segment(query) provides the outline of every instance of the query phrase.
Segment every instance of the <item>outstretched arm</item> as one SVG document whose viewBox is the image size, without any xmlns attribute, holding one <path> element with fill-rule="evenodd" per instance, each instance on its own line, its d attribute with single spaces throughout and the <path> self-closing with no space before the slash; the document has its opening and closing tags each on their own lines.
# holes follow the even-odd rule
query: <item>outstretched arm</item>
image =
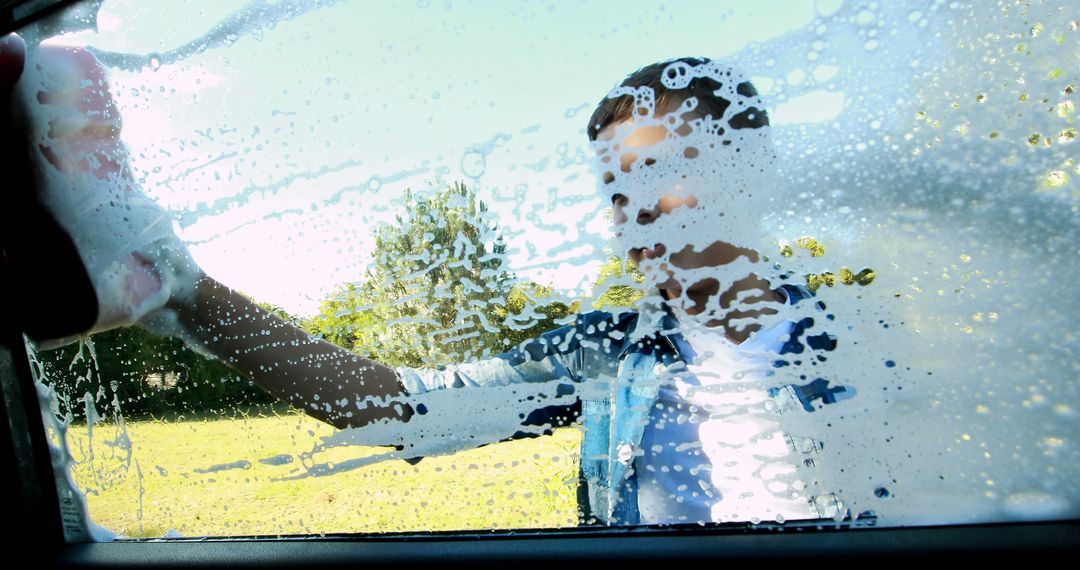
<svg viewBox="0 0 1080 570">
<path fill-rule="evenodd" d="M 401 400 L 406 396 L 394 369 L 358 356 L 345 349 L 308 334 L 259 307 L 248 299 L 208 276 L 198 281 L 194 305 L 173 305 L 183 326 L 211 352 L 270 394 L 301 409 L 309 415 L 341 429 L 360 426 L 384 419 L 408 420 L 414 411 Z"/>
</svg>

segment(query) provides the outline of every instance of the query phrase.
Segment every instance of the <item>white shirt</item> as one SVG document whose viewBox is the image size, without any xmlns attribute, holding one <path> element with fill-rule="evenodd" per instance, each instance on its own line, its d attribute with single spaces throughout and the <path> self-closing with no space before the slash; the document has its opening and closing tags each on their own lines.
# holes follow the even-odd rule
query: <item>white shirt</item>
<svg viewBox="0 0 1080 570">
<path fill-rule="evenodd" d="M 642 524 L 649 524 L 808 519 L 817 517 L 796 476 L 797 457 L 780 428 L 779 414 L 765 382 L 772 361 L 790 332 L 792 323 L 783 322 L 737 346 L 715 330 L 687 325 L 682 335 L 696 354 L 686 371 L 662 387 L 640 444 L 643 454 L 634 461 L 639 483 L 638 501 Z M 692 323 L 692 319 L 679 315 L 681 323 Z"/>
</svg>

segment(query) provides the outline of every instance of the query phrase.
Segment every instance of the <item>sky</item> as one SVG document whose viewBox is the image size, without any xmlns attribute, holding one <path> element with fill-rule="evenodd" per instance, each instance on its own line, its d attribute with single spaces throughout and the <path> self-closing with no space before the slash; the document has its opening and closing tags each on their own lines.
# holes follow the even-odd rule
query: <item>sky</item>
<svg viewBox="0 0 1080 570">
<path fill-rule="evenodd" d="M 460 180 L 473 188 L 492 210 L 510 246 L 508 266 L 521 277 L 557 287 L 570 297 L 586 295 L 611 247 L 605 201 L 598 195 L 583 125 L 594 106 L 626 73 L 653 62 L 686 55 L 724 56 L 805 26 L 818 15 L 836 11 L 840 2 L 758 2 L 749 7 L 736 2 L 340 2 L 316 9 L 303 8 L 286 19 L 234 18 L 240 9 L 285 7 L 277 2 L 147 3 L 107 0 L 97 17 L 98 30 L 65 35 L 64 41 L 114 53 L 144 55 L 146 66 L 132 70 L 111 69 L 112 89 L 124 120 L 124 135 L 145 192 L 177 215 L 176 230 L 200 265 L 219 281 L 298 314 L 312 314 L 335 285 L 359 279 L 370 260 L 373 228 L 405 212 L 399 198 L 406 188 L 428 192 Z M 774 112 L 774 123 L 825 120 L 839 111 L 843 95 L 821 92 L 801 102 L 791 101 Z M 202 38 L 231 16 L 240 23 L 225 43 L 173 61 L 168 52 Z M 765 93 L 777 81 L 797 82 L 798 77 L 769 77 L 766 70 L 748 70 Z"/>
</svg>

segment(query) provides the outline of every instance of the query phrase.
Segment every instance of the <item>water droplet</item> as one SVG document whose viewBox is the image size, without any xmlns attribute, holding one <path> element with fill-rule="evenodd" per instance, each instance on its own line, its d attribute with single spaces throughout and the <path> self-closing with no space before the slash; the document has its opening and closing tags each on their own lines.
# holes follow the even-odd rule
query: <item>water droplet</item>
<svg viewBox="0 0 1080 570">
<path fill-rule="evenodd" d="M 464 174 L 472 178 L 478 178 L 483 175 L 486 169 L 486 160 L 484 155 L 480 152 L 476 150 L 468 150 L 462 157 L 460 167 Z"/>
<path fill-rule="evenodd" d="M 1042 444 L 1048 447 L 1059 447 L 1064 445 L 1064 439 L 1057 437 L 1051 436 L 1043 439 Z"/>
<path fill-rule="evenodd" d="M 1045 181 L 1045 185 L 1050 188 L 1058 188 L 1068 183 L 1069 179 L 1068 173 L 1062 170 L 1056 170 L 1047 174 Z"/>
</svg>

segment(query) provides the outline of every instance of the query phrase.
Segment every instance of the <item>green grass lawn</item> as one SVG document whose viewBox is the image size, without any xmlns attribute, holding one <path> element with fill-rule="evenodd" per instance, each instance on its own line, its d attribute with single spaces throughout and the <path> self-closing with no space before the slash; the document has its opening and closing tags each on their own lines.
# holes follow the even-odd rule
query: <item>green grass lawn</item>
<svg viewBox="0 0 1080 570">
<path fill-rule="evenodd" d="M 390 532 L 444 530 L 563 527 L 577 525 L 575 492 L 579 433 L 573 429 L 559 430 L 555 435 L 493 445 L 449 456 L 427 458 L 414 466 L 395 459 L 328 476 L 280 480 L 305 473 L 300 457 L 334 429 L 301 413 L 275 416 L 177 421 L 139 421 L 126 424 L 131 454 L 115 425 L 105 422 L 96 425 L 90 446 L 86 426 L 72 426 L 67 437 L 77 461 L 72 473 L 79 487 L 86 491 L 90 515 L 98 524 L 129 537 L 157 537 L 172 529 L 184 536 L 214 536 Z M 341 447 L 318 453 L 317 462 L 335 462 L 385 452 L 386 448 Z M 208 467 L 245 461 L 251 465 L 206 473 Z M 292 461 L 272 466 L 258 460 L 285 455 Z"/>
</svg>

